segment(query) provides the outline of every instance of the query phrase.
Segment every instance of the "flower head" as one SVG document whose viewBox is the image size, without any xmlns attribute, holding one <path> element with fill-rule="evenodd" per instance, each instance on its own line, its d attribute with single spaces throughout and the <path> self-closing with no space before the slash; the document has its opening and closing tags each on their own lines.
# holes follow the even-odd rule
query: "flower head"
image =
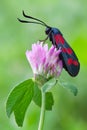
<svg viewBox="0 0 87 130">
<path fill-rule="evenodd" d="M 55 46 L 52 45 L 50 49 L 48 49 L 48 44 L 44 44 L 43 46 L 43 42 L 39 42 L 39 40 L 36 44 L 32 44 L 32 50 L 30 51 L 27 50 L 26 52 L 26 56 L 30 64 L 34 74 L 38 74 L 46 76 L 46 78 L 52 77 L 56 77 L 56 76 L 58 77 L 61 73 L 63 67 L 62 62 L 59 58 L 59 54 L 61 53 L 61 49 L 59 49 L 57 50 Z"/>
</svg>

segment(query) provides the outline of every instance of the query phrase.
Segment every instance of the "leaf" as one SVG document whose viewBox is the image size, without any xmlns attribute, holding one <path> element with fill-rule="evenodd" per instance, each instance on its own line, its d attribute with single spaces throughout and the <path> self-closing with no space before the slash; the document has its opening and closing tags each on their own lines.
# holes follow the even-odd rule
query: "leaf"
<svg viewBox="0 0 87 130">
<path fill-rule="evenodd" d="M 54 101 L 53 96 L 51 92 L 47 92 L 46 95 L 46 110 L 52 110 L 52 106 L 54 105 Z"/>
<path fill-rule="evenodd" d="M 38 105 L 40 108 L 41 106 L 41 100 L 42 96 L 41 95 L 41 91 L 38 87 L 36 83 L 35 84 L 34 89 L 34 93 L 33 100 L 37 106 Z M 46 95 L 46 105 L 45 109 L 48 110 L 52 110 L 52 107 L 54 104 L 53 96 L 51 92 L 47 92 Z"/>
<path fill-rule="evenodd" d="M 69 89 L 74 95 L 75 97 L 77 95 L 78 91 L 78 90 L 76 86 L 70 83 L 58 83 L 65 88 Z"/>
<path fill-rule="evenodd" d="M 42 87 L 43 92 L 46 92 L 54 86 L 56 85 L 57 81 L 55 78 L 53 78 L 51 79 L 45 83 Z"/>
<path fill-rule="evenodd" d="M 6 111 L 9 118 L 12 112 L 14 112 L 15 118 L 18 125 L 18 126 L 22 126 L 23 125 L 23 121 L 25 116 L 26 111 L 28 107 L 28 106 L 30 103 L 32 99 L 34 91 L 34 83 L 32 79 L 28 79 L 30 80 L 26 80 L 15 87 L 11 92 L 7 100 L 6 107 Z"/>
</svg>

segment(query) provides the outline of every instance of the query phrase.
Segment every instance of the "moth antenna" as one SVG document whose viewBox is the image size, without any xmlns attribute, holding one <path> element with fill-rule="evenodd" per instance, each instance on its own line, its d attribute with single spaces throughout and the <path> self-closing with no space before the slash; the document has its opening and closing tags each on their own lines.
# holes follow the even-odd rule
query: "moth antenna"
<svg viewBox="0 0 87 130">
<path fill-rule="evenodd" d="M 43 26 L 45 26 L 43 23 L 31 21 L 22 20 L 18 18 L 17 18 L 19 22 L 26 23 L 30 23 L 39 24 Z"/>
<path fill-rule="evenodd" d="M 27 16 L 23 10 L 22 12 L 24 17 L 32 19 L 38 21 L 42 23 L 47 27 L 49 26 L 44 22 L 43 21 L 38 19 L 31 16 Z"/>
</svg>

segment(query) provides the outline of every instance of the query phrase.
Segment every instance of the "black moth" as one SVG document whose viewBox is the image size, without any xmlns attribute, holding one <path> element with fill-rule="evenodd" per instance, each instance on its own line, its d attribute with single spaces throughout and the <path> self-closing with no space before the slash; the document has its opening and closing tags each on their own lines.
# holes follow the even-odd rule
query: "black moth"
<svg viewBox="0 0 87 130">
<path fill-rule="evenodd" d="M 52 27 L 48 26 L 47 24 L 40 20 L 36 18 L 29 16 L 27 16 L 24 12 L 23 10 L 23 16 L 26 18 L 32 19 L 35 21 L 30 21 L 22 20 L 18 18 L 19 21 L 23 23 L 30 23 L 39 24 L 46 27 L 46 28 L 45 32 L 47 36 L 45 40 L 44 39 L 44 43 L 49 37 L 49 39 L 52 43 L 55 47 L 56 46 L 57 49 L 61 48 L 62 50 L 61 54 L 60 55 L 60 59 L 62 60 L 63 64 L 63 66 L 65 69 L 69 74 L 70 75 L 74 77 L 75 76 L 78 74 L 80 68 L 80 64 L 77 57 L 75 53 L 68 43 L 67 43 L 59 29 Z"/>
</svg>

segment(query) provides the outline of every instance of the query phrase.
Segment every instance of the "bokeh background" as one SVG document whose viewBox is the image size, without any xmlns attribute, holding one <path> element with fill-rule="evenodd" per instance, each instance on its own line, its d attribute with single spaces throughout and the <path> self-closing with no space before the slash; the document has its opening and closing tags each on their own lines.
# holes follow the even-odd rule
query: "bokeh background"
<svg viewBox="0 0 87 130">
<path fill-rule="evenodd" d="M 44 130 L 87 130 L 87 0 L 42 0 L 44 1 L 38 0 L 11 0 L 5 1 L 7 0 L 1 0 L 0 3 L 0 130 L 37 130 L 40 112 L 40 108 L 33 103 L 31 103 L 29 108 L 27 111 L 23 126 L 24 127 L 20 128 L 16 125 L 13 113 L 10 119 L 7 117 L 5 108 L 6 102 L 8 95 L 11 90 L 17 83 L 30 77 L 32 77 L 32 71 L 26 59 L 25 54 L 26 50 L 31 48 L 32 43 L 45 38 L 44 27 L 38 25 L 24 24 L 18 22 L 16 17 L 22 18 L 22 9 L 28 14 L 41 19 L 51 26 L 59 28 L 63 34 L 65 38 L 75 51 L 78 57 L 81 64 L 81 68 L 78 76 L 74 78 L 70 77 L 67 72 L 63 71 L 61 78 L 68 82 L 75 83 L 79 91 L 78 94 L 75 98 L 72 93 L 63 88 L 59 86 L 54 87 L 52 90 L 55 101 L 52 111 L 46 113 L 46 117 L 45 121 Z M 52 44 L 48 41 L 49 45 Z"/>
</svg>

